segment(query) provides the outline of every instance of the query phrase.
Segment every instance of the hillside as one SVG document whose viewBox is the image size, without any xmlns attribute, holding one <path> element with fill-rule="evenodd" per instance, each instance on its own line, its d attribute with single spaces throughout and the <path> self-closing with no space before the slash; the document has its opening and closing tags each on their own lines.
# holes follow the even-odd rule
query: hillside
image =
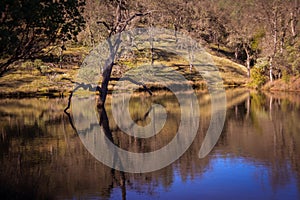
<svg viewBox="0 0 300 200">
<path fill-rule="evenodd" d="M 62 64 L 62 68 L 59 67 L 59 64 L 55 63 L 44 62 L 40 60 L 21 62 L 15 63 L 15 65 L 11 67 L 10 71 L 0 78 L 0 95 L 3 97 L 16 97 L 39 96 L 63 96 L 69 93 L 72 89 L 74 85 L 72 82 L 74 81 L 80 65 L 88 51 L 84 48 L 69 48 L 64 54 L 64 61 Z M 212 54 L 212 58 L 219 70 L 225 86 L 239 86 L 245 84 L 247 80 L 246 77 L 246 71 L 245 67 L 234 62 L 224 57 L 220 57 Z M 168 66 L 176 66 L 175 69 L 187 76 L 191 76 L 195 85 L 199 84 L 195 78 L 196 74 L 189 72 L 189 67 L 182 60 L 172 59 L 168 61 Z M 121 74 L 117 75 L 113 71 L 113 77 L 119 78 Z M 203 79 L 201 83 L 203 86 Z M 114 82 L 110 83 L 114 85 Z"/>
</svg>

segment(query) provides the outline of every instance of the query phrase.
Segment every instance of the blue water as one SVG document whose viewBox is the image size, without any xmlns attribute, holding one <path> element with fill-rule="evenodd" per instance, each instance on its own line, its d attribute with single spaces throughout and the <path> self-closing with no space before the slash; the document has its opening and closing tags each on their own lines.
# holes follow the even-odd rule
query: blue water
<svg viewBox="0 0 300 200">
<path fill-rule="evenodd" d="M 137 191 L 133 189 L 127 191 L 126 193 L 127 199 L 178 199 L 298 199 L 300 198 L 296 180 L 291 173 L 291 179 L 286 184 L 278 186 L 272 184 L 272 178 L 268 166 L 260 163 L 251 161 L 244 158 L 237 157 L 231 158 L 229 157 L 215 156 L 211 160 L 209 166 L 203 174 L 185 179 L 183 179 L 177 169 L 173 175 L 173 183 L 167 188 L 161 184 L 150 193 Z M 114 199 L 120 199 L 121 195 L 121 190 L 118 188 L 114 188 L 111 198 Z"/>
</svg>

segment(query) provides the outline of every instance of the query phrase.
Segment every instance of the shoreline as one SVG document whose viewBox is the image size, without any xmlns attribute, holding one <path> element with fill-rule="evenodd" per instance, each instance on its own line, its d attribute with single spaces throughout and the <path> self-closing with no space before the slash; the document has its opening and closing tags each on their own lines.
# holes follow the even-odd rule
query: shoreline
<svg viewBox="0 0 300 200">
<path fill-rule="evenodd" d="M 67 91 L 66 90 L 62 91 L 56 90 L 52 90 L 45 92 L 37 91 L 39 92 L 28 91 L 24 91 L 10 92 L 6 93 L 4 92 L 0 92 L 0 99 L 7 99 L 5 98 L 12 99 L 33 98 L 66 98 L 70 96 L 71 90 Z M 243 85 L 225 85 L 224 88 L 225 90 L 238 89 L 245 89 L 254 90 L 258 92 L 262 91 L 262 92 L 271 94 L 282 93 L 287 93 L 292 94 L 299 93 L 300 91 L 300 90 L 292 90 L 264 89 L 265 88 L 258 89 L 254 89 L 250 87 Z M 167 92 L 169 91 L 165 88 L 161 87 L 150 87 L 150 89 L 153 93 L 162 92 Z M 199 91 L 203 92 L 207 91 L 207 87 L 195 87 L 193 84 L 193 89 L 198 92 Z M 143 94 L 145 92 L 145 90 L 141 88 L 136 91 Z M 107 94 L 112 94 L 113 90 L 109 89 Z"/>
</svg>

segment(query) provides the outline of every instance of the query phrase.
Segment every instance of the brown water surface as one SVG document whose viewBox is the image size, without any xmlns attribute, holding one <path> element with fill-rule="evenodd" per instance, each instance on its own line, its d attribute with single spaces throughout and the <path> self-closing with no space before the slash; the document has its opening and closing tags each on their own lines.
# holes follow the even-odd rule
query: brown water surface
<svg viewBox="0 0 300 200">
<path fill-rule="evenodd" d="M 227 91 L 227 111 L 225 125 L 221 136 L 213 151 L 203 159 L 199 159 L 198 155 L 200 147 L 210 122 L 210 96 L 204 92 L 199 92 L 200 114 L 199 131 L 192 145 L 176 162 L 158 171 L 142 174 L 124 173 L 110 168 L 98 161 L 87 151 L 79 137 L 78 133 L 72 128 L 69 117 L 62 111 L 67 104 L 67 99 L 32 98 L 28 99 L 0 99 L 0 199 L 136 199 L 259 199 L 300 199 L 300 95 L 295 93 L 288 93 L 266 94 L 237 89 Z M 149 119 L 142 117 L 153 102 L 162 104 L 168 112 L 167 122 L 161 132 L 154 137 L 147 139 L 138 139 L 128 136 L 119 130 L 112 117 L 111 110 L 107 105 L 107 117 L 114 142 L 121 148 L 135 152 L 150 152 L 162 147 L 170 142 L 175 135 L 180 121 L 177 98 L 167 93 L 152 96 L 142 95 L 132 98 L 130 102 L 130 110 L 132 118 L 142 126 L 149 123 Z M 82 116 L 89 114 L 82 110 Z"/>
</svg>

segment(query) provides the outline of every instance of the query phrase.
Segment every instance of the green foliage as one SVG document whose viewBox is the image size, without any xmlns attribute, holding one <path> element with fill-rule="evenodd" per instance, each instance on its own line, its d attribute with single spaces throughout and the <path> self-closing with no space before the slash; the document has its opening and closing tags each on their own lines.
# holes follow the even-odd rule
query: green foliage
<svg viewBox="0 0 300 200">
<path fill-rule="evenodd" d="M 267 78 L 264 74 L 264 69 L 261 67 L 254 67 L 251 71 L 251 79 L 250 86 L 257 88 L 259 88 L 265 84 L 267 80 Z"/>
<path fill-rule="evenodd" d="M 256 65 L 252 68 L 251 75 L 251 83 L 250 81 L 249 85 L 256 88 L 259 88 L 265 84 L 267 80 L 267 76 L 265 74 L 265 70 L 268 68 L 269 64 L 268 59 L 266 58 L 258 58 L 257 61 Z"/>
<path fill-rule="evenodd" d="M 282 73 L 282 80 L 286 83 L 288 83 L 290 80 L 290 76 L 285 68 Z"/>
</svg>

